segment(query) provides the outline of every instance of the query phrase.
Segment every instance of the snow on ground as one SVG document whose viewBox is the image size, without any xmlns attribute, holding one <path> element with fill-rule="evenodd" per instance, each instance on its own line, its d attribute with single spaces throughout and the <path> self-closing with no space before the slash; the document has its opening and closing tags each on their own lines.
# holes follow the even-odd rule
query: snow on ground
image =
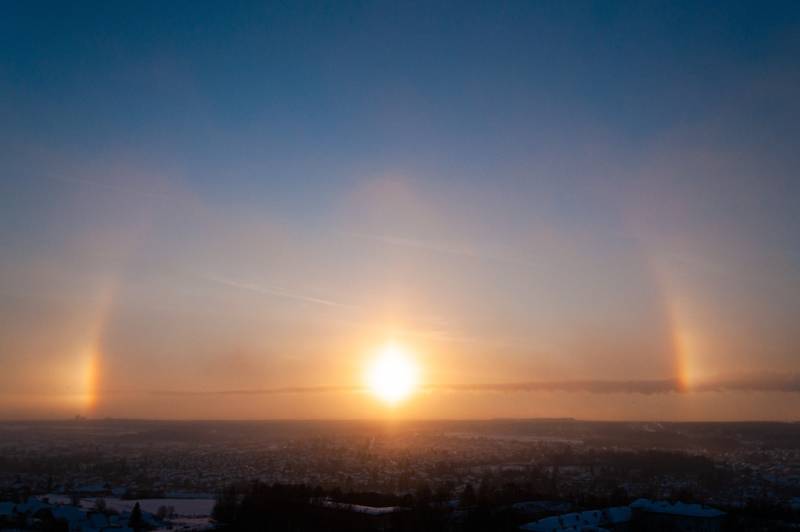
<svg viewBox="0 0 800 532">
<path fill-rule="evenodd" d="M 215 502 L 214 498 L 198 498 L 194 499 L 176 498 L 142 499 L 121 499 L 113 497 L 92 497 L 90 498 L 82 498 L 80 502 L 81 507 L 85 509 L 91 509 L 95 507 L 95 501 L 99 498 L 104 499 L 107 508 L 119 511 L 130 511 L 138 501 L 142 510 L 155 514 L 161 506 L 173 506 L 175 516 L 206 518 L 211 515 Z M 51 504 L 71 504 L 70 496 L 59 494 L 50 494 L 40 498 L 48 498 Z"/>
</svg>

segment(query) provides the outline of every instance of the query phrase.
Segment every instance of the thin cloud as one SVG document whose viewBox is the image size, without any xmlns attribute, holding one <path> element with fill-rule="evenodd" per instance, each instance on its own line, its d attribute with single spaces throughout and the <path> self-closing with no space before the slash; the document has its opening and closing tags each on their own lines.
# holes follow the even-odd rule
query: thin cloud
<svg viewBox="0 0 800 532">
<path fill-rule="evenodd" d="M 469 250 L 445 245 L 430 241 L 399 237 L 378 235 L 354 232 L 341 232 L 340 234 L 353 238 L 373 241 L 398 246 L 409 247 L 442 253 L 478 258 L 482 256 Z"/>
<path fill-rule="evenodd" d="M 344 392 L 348 393 L 365 391 L 365 388 L 352 386 L 310 386 L 306 387 L 290 387 L 247 389 L 211 390 L 196 391 L 188 390 L 153 390 L 146 392 L 151 395 L 162 396 L 237 396 L 260 395 L 299 394 Z"/>
<path fill-rule="evenodd" d="M 795 393 L 800 392 L 800 374 L 761 374 L 718 381 L 709 381 L 704 383 L 700 383 L 697 387 L 698 391 L 705 391 L 709 392 L 718 391 L 754 391 L 777 392 L 786 392 Z"/>
<path fill-rule="evenodd" d="M 324 306 L 353 309 L 358 308 L 354 306 L 336 301 L 288 291 L 256 284 L 243 282 L 231 279 L 214 276 L 202 276 L 205 280 L 238 289 L 246 290 L 265 295 L 295 300 Z"/>
<path fill-rule="evenodd" d="M 663 380 L 620 381 L 587 380 L 569 381 L 542 381 L 475 384 L 460 384 L 438 385 L 431 388 L 437 391 L 466 392 L 584 392 L 602 394 L 643 394 L 647 395 L 668 393 L 680 391 L 681 387 L 678 379 L 665 379 Z"/>
<path fill-rule="evenodd" d="M 583 380 L 561 381 L 540 381 L 475 384 L 434 384 L 423 386 L 423 391 L 436 392 L 475 393 L 520 393 L 553 392 L 607 394 L 632 394 L 651 395 L 675 393 L 748 392 L 767 392 L 800 393 L 800 374 L 783 375 L 756 376 L 725 380 L 710 381 L 691 386 L 688 390 L 676 379 L 634 380 Z M 236 389 L 204 391 L 180 390 L 152 390 L 145 393 L 162 396 L 239 396 L 291 394 L 360 393 L 367 391 L 364 386 L 307 386 L 252 389 Z"/>
<path fill-rule="evenodd" d="M 395 246 L 411 248 L 427 251 L 464 257 L 480 260 L 485 260 L 518 265 L 534 266 L 534 264 L 528 261 L 493 255 L 489 254 L 479 253 L 468 249 L 446 245 L 438 242 L 401 237 L 354 232 L 339 232 L 339 234 L 352 238 L 372 241 Z"/>
<path fill-rule="evenodd" d="M 777 392 L 796 393 L 800 392 L 800 375 L 772 375 L 770 376 L 750 376 L 741 378 L 712 380 L 698 383 L 688 387 L 676 379 L 636 380 L 590 380 L 521 382 L 486 384 L 471 384 L 439 385 L 433 388 L 444 391 L 477 392 L 581 392 L 599 394 L 638 394 L 647 395 L 692 392 L 700 393 L 717 392 Z"/>
<path fill-rule="evenodd" d="M 168 194 L 144 190 L 86 179 L 63 176 L 51 174 L 44 174 L 43 177 L 55 181 L 63 183 L 92 187 L 125 194 L 133 194 L 139 196 L 157 199 L 169 199 L 173 200 L 177 197 Z"/>
</svg>

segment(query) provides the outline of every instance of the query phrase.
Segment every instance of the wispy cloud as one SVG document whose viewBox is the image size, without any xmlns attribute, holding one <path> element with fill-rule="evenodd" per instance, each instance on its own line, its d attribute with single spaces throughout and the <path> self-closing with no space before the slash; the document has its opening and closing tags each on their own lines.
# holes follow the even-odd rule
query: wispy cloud
<svg viewBox="0 0 800 532">
<path fill-rule="evenodd" d="M 176 197 L 169 194 L 139 189 L 134 187 L 122 186 L 95 180 L 57 175 L 51 173 L 42 175 L 47 179 L 67 184 L 86 186 L 97 188 L 128 195 L 132 194 L 138 196 L 156 199 L 177 199 Z"/>
<path fill-rule="evenodd" d="M 353 386 L 308 386 L 306 387 L 289 387 L 246 389 L 210 390 L 203 390 L 199 391 L 189 390 L 151 390 L 145 393 L 152 395 L 161 396 L 238 396 L 261 395 L 298 394 L 343 392 L 348 393 L 365 391 L 365 388 Z"/>
<path fill-rule="evenodd" d="M 268 296 L 290 299 L 323 306 L 332 307 L 357 311 L 348 315 L 352 318 L 341 322 L 350 325 L 358 325 L 363 323 L 362 319 L 358 317 L 367 313 L 368 309 L 360 306 L 289 290 L 212 275 L 201 275 L 204 280 L 241 290 L 245 290 Z M 419 325 L 405 329 L 398 335 L 430 339 L 444 342 L 469 343 L 476 341 L 474 337 L 458 334 L 442 326 L 441 320 L 418 317 L 416 321 Z"/>
<path fill-rule="evenodd" d="M 479 252 L 469 248 L 448 245 L 440 242 L 387 235 L 380 235 L 356 232 L 340 232 L 337 234 L 352 238 L 371 241 L 389 245 L 416 249 L 438 253 L 471 258 L 478 260 L 484 260 L 504 263 L 531 266 L 535 265 L 531 262 L 487 253 Z"/>
<path fill-rule="evenodd" d="M 355 232 L 339 232 L 344 236 L 398 246 L 415 248 L 442 253 L 480 258 L 480 255 L 468 249 L 450 246 L 444 244 L 431 241 L 392 236 L 371 234 Z"/>
<path fill-rule="evenodd" d="M 308 303 L 332 307 L 356 309 L 356 306 L 328 299 L 316 297 L 310 295 L 262 285 L 216 276 L 205 275 L 202 279 L 237 289 L 245 290 L 269 296 L 291 299 Z"/>
<path fill-rule="evenodd" d="M 677 379 L 665 379 L 663 380 L 644 380 L 618 381 L 608 380 L 542 381 L 496 383 L 480 384 L 445 384 L 431 387 L 437 391 L 462 392 L 581 392 L 604 394 L 643 394 L 648 395 L 681 391 L 680 384 Z"/>
</svg>

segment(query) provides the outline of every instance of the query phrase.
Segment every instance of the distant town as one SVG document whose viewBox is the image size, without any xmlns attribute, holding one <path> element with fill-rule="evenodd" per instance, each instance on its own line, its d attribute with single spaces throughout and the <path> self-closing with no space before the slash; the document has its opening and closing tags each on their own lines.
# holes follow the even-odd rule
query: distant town
<svg viewBox="0 0 800 532">
<path fill-rule="evenodd" d="M 248 529 L 287 530 L 793 530 L 800 527 L 800 423 L 699 423 L 587 422 L 568 419 L 414 422 L 311 421 L 261 422 L 178 422 L 78 419 L 61 422 L 0 422 L 0 529 L 87 531 Z"/>
</svg>

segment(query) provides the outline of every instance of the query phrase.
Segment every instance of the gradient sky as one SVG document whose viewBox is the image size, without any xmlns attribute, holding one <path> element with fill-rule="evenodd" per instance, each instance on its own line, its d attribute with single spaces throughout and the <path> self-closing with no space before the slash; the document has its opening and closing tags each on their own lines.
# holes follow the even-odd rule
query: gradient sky
<svg viewBox="0 0 800 532">
<path fill-rule="evenodd" d="M 800 8 L 796 2 L 418 2 L 245 3 L 161 2 L 12 2 L 4 2 L 0 19 L 0 418 L 91 416 L 170 418 L 292 418 L 564 416 L 611 419 L 799 419 L 800 387 Z M 389 340 L 406 347 L 420 363 L 424 388 L 406 403 L 389 408 L 362 391 L 364 364 Z"/>
</svg>

